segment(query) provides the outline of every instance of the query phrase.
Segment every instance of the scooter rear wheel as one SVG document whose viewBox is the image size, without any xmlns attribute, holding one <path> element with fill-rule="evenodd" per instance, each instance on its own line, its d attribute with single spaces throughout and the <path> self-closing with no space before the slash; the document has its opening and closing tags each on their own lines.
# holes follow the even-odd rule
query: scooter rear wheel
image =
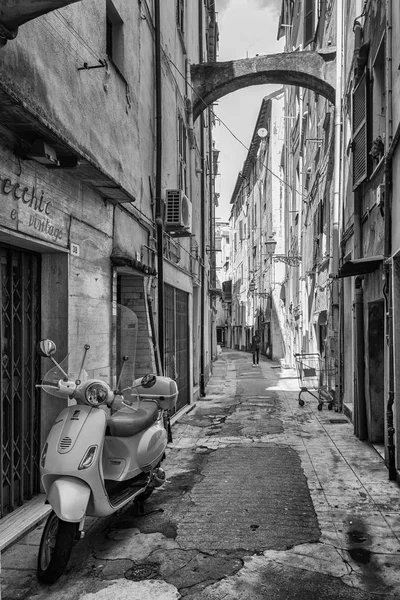
<svg viewBox="0 0 400 600">
<path fill-rule="evenodd" d="M 76 537 L 78 523 L 65 522 L 59 518 L 53 511 L 47 519 L 42 536 L 39 549 L 37 568 L 37 575 L 40 582 L 51 584 L 58 580 L 65 570 L 69 560 Z"/>
</svg>

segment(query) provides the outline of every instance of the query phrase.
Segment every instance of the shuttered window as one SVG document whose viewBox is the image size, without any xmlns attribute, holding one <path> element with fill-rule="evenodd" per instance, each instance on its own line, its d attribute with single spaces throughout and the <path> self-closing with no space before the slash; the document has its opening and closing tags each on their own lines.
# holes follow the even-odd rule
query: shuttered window
<svg viewBox="0 0 400 600">
<path fill-rule="evenodd" d="M 178 175 L 179 181 L 179 189 L 183 191 L 186 195 L 188 190 L 187 177 L 187 146 L 188 138 L 187 129 L 183 117 L 179 113 L 178 118 L 178 167 L 179 171 Z"/>
<path fill-rule="evenodd" d="M 182 35 L 184 34 L 185 8 L 185 0 L 177 0 L 176 9 L 176 16 L 178 29 Z"/>
<path fill-rule="evenodd" d="M 352 141 L 353 157 L 353 190 L 363 182 L 367 176 L 368 163 L 367 142 L 367 71 L 365 71 L 357 85 L 355 87 L 353 92 L 352 113 L 352 131 L 353 137 Z"/>
<path fill-rule="evenodd" d="M 304 0 L 304 23 L 303 46 L 304 48 L 308 45 L 314 41 L 315 23 L 315 0 Z"/>
</svg>

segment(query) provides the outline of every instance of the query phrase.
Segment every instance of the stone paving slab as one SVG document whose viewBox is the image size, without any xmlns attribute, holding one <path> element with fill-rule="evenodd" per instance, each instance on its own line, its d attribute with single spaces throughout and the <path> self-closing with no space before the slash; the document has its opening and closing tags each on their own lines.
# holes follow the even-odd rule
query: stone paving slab
<svg viewBox="0 0 400 600">
<path fill-rule="evenodd" d="M 110 521 L 104 532 L 97 524 L 75 548 L 69 573 L 51 588 L 34 585 L 38 538 L 37 529 L 4 555 L 2 586 L 5 600 L 109 600 L 129 598 L 168 600 L 185 596 L 186 600 L 258 600 L 304 597 L 310 600 L 366 600 L 400 598 L 400 490 L 396 483 L 388 481 L 388 473 L 380 456 L 372 447 L 354 437 L 352 425 L 343 414 L 317 408 L 317 401 L 306 394 L 304 407 L 298 406 L 298 384 L 295 372 L 278 368 L 270 361 L 262 360 L 258 369 L 250 369 L 251 354 L 224 351 L 215 364 L 206 397 L 199 399 L 194 409 L 173 426 L 174 443 L 170 445 L 165 465 L 168 481 L 148 501 L 148 513 L 139 518 L 128 510 Z M 130 581 L 129 573 L 151 566 L 147 581 Z M 32 585 L 33 595 L 25 595 Z"/>
<path fill-rule="evenodd" d="M 212 453 L 202 472 L 203 480 L 194 487 L 190 494 L 192 504 L 187 509 L 184 517 L 179 523 L 177 540 L 182 547 L 192 544 L 203 550 L 208 550 L 220 548 L 233 549 L 236 542 L 240 548 L 252 551 L 268 548 L 285 548 L 289 545 L 303 541 L 310 541 L 319 537 L 319 529 L 304 475 L 301 470 L 299 459 L 294 451 L 288 448 L 277 448 L 273 446 L 258 448 L 240 448 L 235 446 Z M 233 530 L 235 531 L 235 540 L 231 539 Z M 260 474 L 255 480 L 254 473 Z"/>
</svg>

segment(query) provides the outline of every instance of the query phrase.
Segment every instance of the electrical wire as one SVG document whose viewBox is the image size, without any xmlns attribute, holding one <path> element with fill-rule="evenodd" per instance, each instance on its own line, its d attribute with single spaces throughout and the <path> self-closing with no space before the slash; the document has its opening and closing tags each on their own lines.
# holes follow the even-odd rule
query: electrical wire
<svg viewBox="0 0 400 600">
<path fill-rule="evenodd" d="M 181 76 L 185 82 L 192 90 L 203 104 L 208 108 L 213 115 L 216 120 L 223 125 L 232 136 L 245 148 L 248 153 L 249 147 L 241 140 L 236 135 L 216 113 L 212 107 L 210 107 L 189 82 L 187 82 L 185 77 L 178 68 L 175 64 L 168 56 L 163 49 L 164 54 L 168 61 L 176 70 Z M 294 190 L 291 185 L 284 180 L 267 166 L 265 163 L 261 163 L 263 167 L 292 191 Z M 295 193 L 302 195 L 298 190 L 295 190 Z"/>
<path fill-rule="evenodd" d="M 71 49 L 75 55 L 79 57 L 84 62 L 86 59 L 82 57 L 77 48 L 73 46 L 70 42 L 67 42 L 68 45 L 66 45 L 65 40 L 60 31 L 58 31 L 54 25 L 50 22 L 47 15 L 44 15 L 42 20 L 39 20 L 38 23 L 47 30 L 48 33 L 52 36 L 56 43 L 62 46 L 67 53 L 71 53 Z"/>
<path fill-rule="evenodd" d="M 172 65 L 177 72 L 205 106 L 210 110 L 217 122 L 223 125 L 236 141 L 242 145 L 244 149 L 248 152 L 249 148 L 227 125 L 204 100 L 187 80 L 180 70 L 167 54 L 163 47 L 162 49 L 163 53 L 169 64 Z M 97 62 L 99 60 L 98 56 L 71 24 L 67 21 L 65 17 L 56 10 L 53 14 L 72 34 L 88 51 Z M 273 171 L 263 162 L 262 166 L 283 184 L 293 191 L 292 186 Z M 48 19 L 47 14 L 44 18 L 47 23 L 64 42 L 66 40 L 53 24 Z M 75 47 L 69 42 L 70 48 L 79 56 L 84 63 L 85 60 Z M 171 70 L 171 75 L 174 80 L 178 90 L 179 90 L 179 85 Z M 304 196 L 298 190 L 294 190 L 298 195 Z M 65 49 L 68 50 L 64 43 L 62 44 Z"/>
<path fill-rule="evenodd" d="M 205 106 L 209 109 L 218 123 L 222 124 L 234 139 L 248 152 L 249 148 L 214 111 L 197 92 L 191 84 L 187 81 L 185 76 L 162 48 L 163 54 L 167 60 L 168 64 L 172 65 L 177 72 Z M 84 39 L 59 11 L 55 10 L 52 14 L 60 21 L 60 23 L 70 31 L 77 41 L 81 43 L 97 62 L 99 60 L 98 55 L 87 43 Z M 65 38 L 50 21 L 47 14 L 44 17 L 44 24 L 54 39 L 56 39 L 53 30 L 65 43 Z M 263 162 L 262 166 L 283 184 L 293 191 L 292 186 L 273 171 Z M 130 205 L 151 225 L 153 225 L 152 220 L 134 205 Z M 79 53 L 78 49 L 69 42 L 70 47 L 85 63 L 85 58 Z M 191 256 L 194 256 L 183 247 L 180 242 L 176 242 L 182 250 Z M 180 89 L 176 78 L 171 70 L 170 72 L 175 82 L 177 89 Z M 304 196 L 298 190 L 293 190 L 297 193 L 305 198 L 309 197 L 310 193 Z M 62 43 L 63 48 L 68 51 L 66 44 Z M 261 228 L 257 228 L 252 231 L 264 230 Z M 237 228 L 230 231 L 239 231 Z"/>
<path fill-rule="evenodd" d="M 57 17 L 61 23 L 63 23 L 65 27 L 70 30 L 73 36 L 86 47 L 87 50 L 92 54 L 93 58 L 97 61 L 99 60 L 98 54 L 90 47 L 84 39 L 74 28 L 67 20 L 66 17 L 57 10 L 56 9 L 53 13 L 55 17 Z"/>
</svg>

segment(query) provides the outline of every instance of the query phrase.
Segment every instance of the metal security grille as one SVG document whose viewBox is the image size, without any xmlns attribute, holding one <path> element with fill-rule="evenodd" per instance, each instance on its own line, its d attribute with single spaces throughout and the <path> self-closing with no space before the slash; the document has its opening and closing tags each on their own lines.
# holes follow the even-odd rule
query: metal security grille
<svg viewBox="0 0 400 600">
<path fill-rule="evenodd" d="M 176 410 L 178 410 L 189 403 L 189 347 L 188 294 L 171 286 L 165 285 L 165 342 L 164 371 L 166 376 L 170 377 L 176 381 L 179 392 Z"/>
<path fill-rule="evenodd" d="M 40 330 L 39 275 L 40 262 L 38 256 L 19 251 L 9 247 L 0 246 L 1 282 L 1 311 L 0 328 L 1 350 L 0 403 L 1 426 L 0 431 L 0 473 L 1 477 L 0 496 L 0 518 L 4 516 L 30 498 L 39 491 L 39 471 L 40 435 L 39 394 L 35 386 L 40 377 L 39 360 L 36 348 Z"/>
<path fill-rule="evenodd" d="M 181 216 L 181 194 L 180 190 L 166 190 L 166 224 L 177 225 L 175 224 L 180 224 Z"/>
</svg>

